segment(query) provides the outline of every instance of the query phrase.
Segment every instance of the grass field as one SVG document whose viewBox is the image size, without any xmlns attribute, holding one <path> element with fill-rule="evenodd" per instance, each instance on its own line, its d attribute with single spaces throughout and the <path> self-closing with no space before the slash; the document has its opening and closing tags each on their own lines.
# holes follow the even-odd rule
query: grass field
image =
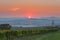
<svg viewBox="0 0 60 40">
<path fill-rule="evenodd" d="M 27 30 L 0 30 L 0 40 L 60 40 L 60 37 L 59 39 L 60 35 L 60 30 L 59 32 L 57 28 L 46 28 L 44 29 L 39 29 Z"/>
<path fill-rule="evenodd" d="M 58 32 L 54 32 L 45 34 L 32 36 L 27 37 L 23 37 L 23 39 L 21 40 L 60 40 L 60 31 L 56 31 Z"/>
</svg>

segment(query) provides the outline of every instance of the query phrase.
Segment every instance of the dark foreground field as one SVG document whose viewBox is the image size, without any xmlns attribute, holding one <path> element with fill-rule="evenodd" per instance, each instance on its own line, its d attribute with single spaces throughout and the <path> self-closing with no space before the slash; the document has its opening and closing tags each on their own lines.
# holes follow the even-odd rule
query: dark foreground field
<svg viewBox="0 0 60 40">
<path fill-rule="evenodd" d="M 46 33 L 48 34 L 37 35 L 25 37 L 24 37 L 20 40 L 60 40 L 60 31 L 56 31 L 58 32 Z"/>
<path fill-rule="evenodd" d="M 0 30 L 0 40 L 60 40 L 59 36 L 60 38 L 60 31 L 56 28 L 46 28 L 44 29 L 39 29 L 27 30 Z"/>
</svg>

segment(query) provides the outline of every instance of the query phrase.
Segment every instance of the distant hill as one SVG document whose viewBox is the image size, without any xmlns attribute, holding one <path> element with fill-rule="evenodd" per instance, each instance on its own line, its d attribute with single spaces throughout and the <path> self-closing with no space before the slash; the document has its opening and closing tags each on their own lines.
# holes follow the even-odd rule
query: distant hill
<svg viewBox="0 0 60 40">
<path fill-rule="evenodd" d="M 56 25 L 60 25 L 60 18 L 56 17 L 44 17 L 42 18 L 29 18 L 31 19 L 27 18 L 0 18 L 0 24 L 6 24 L 7 23 L 13 25 L 35 25 L 42 26 L 51 25 L 52 20 L 54 20 L 55 24 Z"/>
</svg>

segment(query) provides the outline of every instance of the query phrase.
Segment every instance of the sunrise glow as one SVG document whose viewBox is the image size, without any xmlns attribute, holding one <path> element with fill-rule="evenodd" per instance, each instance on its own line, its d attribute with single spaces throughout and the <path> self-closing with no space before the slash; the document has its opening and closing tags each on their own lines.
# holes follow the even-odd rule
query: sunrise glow
<svg viewBox="0 0 60 40">
<path fill-rule="evenodd" d="M 55 16 L 60 17 L 60 0 L 52 1 L 54 0 L 12 0 L 14 1 L 10 0 L 1 0 L 0 3 L 0 17 L 29 17 L 27 18 L 36 17 L 41 17 L 48 16 L 46 17 L 51 16 Z"/>
<path fill-rule="evenodd" d="M 33 17 L 29 16 L 28 16 L 29 19 Z"/>
</svg>

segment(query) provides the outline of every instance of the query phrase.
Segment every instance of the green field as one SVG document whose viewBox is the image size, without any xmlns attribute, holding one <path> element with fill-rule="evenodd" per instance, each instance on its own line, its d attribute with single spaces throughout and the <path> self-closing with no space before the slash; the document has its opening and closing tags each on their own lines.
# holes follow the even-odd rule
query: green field
<svg viewBox="0 0 60 40">
<path fill-rule="evenodd" d="M 58 28 L 46 28 L 42 29 L 38 29 L 26 30 L 0 30 L 0 40 L 59 40 L 60 38 L 59 39 L 60 35 L 60 30 L 59 32 Z"/>
<path fill-rule="evenodd" d="M 37 35 L 29 37 L 24 37 L 23 40 L 60 40 L 60 31 L 56 31 L 58 32 L 46 33 L 48 34 Z"/>
</svg>

